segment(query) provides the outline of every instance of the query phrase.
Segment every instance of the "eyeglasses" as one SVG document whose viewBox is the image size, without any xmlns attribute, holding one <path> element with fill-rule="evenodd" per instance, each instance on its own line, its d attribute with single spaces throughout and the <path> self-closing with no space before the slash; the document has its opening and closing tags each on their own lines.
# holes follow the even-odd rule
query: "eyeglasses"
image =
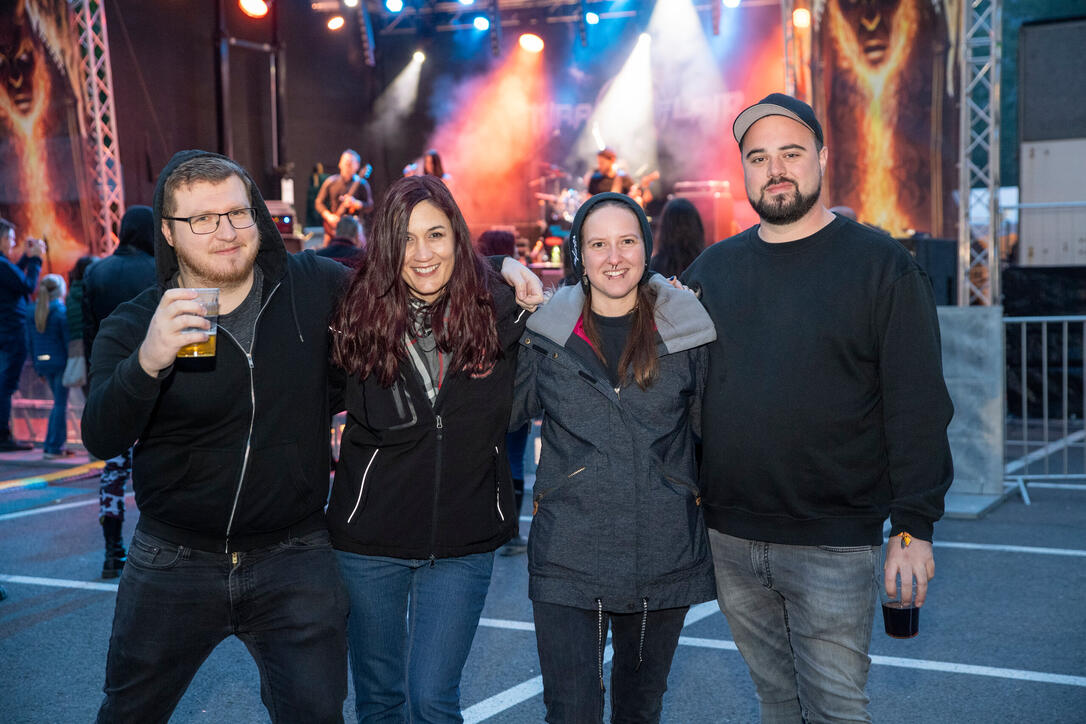
<svg viewBox="0 0 1086 724">
<path fill-rule="evenodd" d="M 248 228 L 255 224 L 255 218 L 254 207 L 236 209 L 222 213 L 210 213 L 197 215 L 189 217 L 162 217 L 162 219 L 187 222 L 192 232 L 201 235 L 214 233 L 219 227 L 221 219 L 225 216 L 232 227 L 236 230 Z"/>
</svg>

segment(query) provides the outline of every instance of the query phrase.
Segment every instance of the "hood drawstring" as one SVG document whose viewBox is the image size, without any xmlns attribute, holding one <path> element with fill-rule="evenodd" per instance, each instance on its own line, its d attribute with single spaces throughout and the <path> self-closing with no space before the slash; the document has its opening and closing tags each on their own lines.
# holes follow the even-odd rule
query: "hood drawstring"
<svg viewBox="0 0 1086 724">
<path fill-rule="evenodd" d="M 602 599 L 597 597 L 596 601 L 598 614 L 597 621 L 598 638 L 597 643 L 599 685 L 602 693 L 605 689 L 603 675 L 603 653 L 604 643 L 603 622 Z"/>
<path fill-rule="evenodd" d="M 645 638 L 648 612 L 648 601 L 647 597 L 642 597 L 642 603 L 643 609 L 642 616 L 638 654 L 638 662 L 635 671 L 639 671 L 640 667 L 643 662 L 642 656 Z"/>
<path fill-rule="evenodd" d="M 291 301 L 291 310 L 299 339 L 304 345 L 304 339 L 297 314 L 294 291 L 293 279 L 290 265 L 288 264 L 286 268 L 287 272 L 290 299 Z"/>
</svg>

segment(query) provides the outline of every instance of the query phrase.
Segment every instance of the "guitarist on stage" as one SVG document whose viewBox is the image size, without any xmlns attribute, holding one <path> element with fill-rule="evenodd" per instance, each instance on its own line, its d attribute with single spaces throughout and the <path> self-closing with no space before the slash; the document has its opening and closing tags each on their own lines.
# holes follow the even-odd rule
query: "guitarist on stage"
<svg viewBox="0 0 1086 724">
<path fill-rule="evenodd" d="M 366 180 L 372 167 L 367 164 L 367 171 L 361 176 L 357 175 L 361 164 L 359 154 L 350 148 L 341 154 L 338 165 L 339 173 L 326 179 L 319 191 L 314 205 L 323 220 L 325 234 L 324 239 L 326 243 L 335 236 L 335 230 L 340 218 L 344 215 L 357 215 L 371 212 L 374 206 L 371 188 Z"/>
<path fill-rule="evenodd" d="M 597 169 L 587 176 L 585 181 L 589 196 L 605 192 L 612 192 L 621 193 L 634 197 L 642 207 L 653 199 L 649 184 L 658 177 L 658 173 L 642 178 L 637 184 L 628 174 L 617 168 L 615 163 L 617 156 L 614 150 L 606 146 L 597 153 Z"/>
</svg>

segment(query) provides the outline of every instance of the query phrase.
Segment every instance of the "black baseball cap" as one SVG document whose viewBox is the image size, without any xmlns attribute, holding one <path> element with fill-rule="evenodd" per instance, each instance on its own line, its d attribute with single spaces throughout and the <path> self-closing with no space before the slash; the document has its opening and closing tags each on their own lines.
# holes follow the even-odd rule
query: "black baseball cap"
<svg viewBox="0 0 1086 724">
<path fill-rule="evenodd" d="M 824 143 L 822 128 L 813 110 L 808 104 L 793 97 L 780 93 L 772 93 L 757 103 L 743 110 L 737 117 L 733 124 L 733 134 L 737 142 L 741 145 L 742 139 L 751 126 L 759 120 L 767 116 L 778 115 L 790 118 L 806 126 L 814 133 L 819 149 Z"/>
</svg>

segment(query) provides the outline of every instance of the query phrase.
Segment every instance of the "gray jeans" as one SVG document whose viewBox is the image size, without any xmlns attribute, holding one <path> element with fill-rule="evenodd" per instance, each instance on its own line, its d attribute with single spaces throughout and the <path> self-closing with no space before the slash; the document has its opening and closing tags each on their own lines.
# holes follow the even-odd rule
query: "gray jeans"
<svg viewBox="0 0 1086 724">
<path fill-rule="evenodd" d="M 763 724 L 834 722 L 871 722 L 867 709 L 868 699 L 864 691 L 870 664 L 868 653 L 877 598 L 876 579 L 879 574 L 881 549 L 877 546 L 795 546 L 740 539 L 710 530 L 719 604 L 727 620 L 737 646 L 749 668 L 759 699 Z"/>
</svg>

